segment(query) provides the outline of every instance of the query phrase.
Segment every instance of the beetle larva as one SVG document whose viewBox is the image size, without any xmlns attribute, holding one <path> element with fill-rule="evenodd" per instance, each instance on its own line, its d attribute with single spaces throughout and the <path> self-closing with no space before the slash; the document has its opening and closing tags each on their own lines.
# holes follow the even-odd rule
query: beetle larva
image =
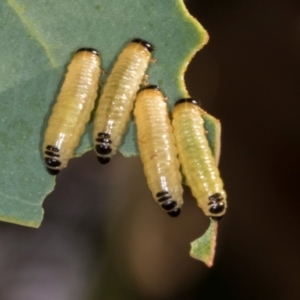
<svg viewBox="0 0 300 300">
<path fill-rule="evenodd" d="M 88 121 L 96 99 L 99 82 L 100 72 L 100 60 L 98 51 L 90 48 L 82 48 L 77 51 L 68 67 L 64 82 L 62 86 L 48 123 L 45 133 L 43 146 L 44 160 L 47 169 L 51 175 L 57 175 L 67 164 L 79 142 Z"/>
<path fill-rule="evenodd" d="M 95 143 L 94 148 L 100 163 L 105 164 L 109 162 L 111 157 L 116 153 L 120 144 L 130 118 L 130 114 L 132 110 L 135 97 L 151 58 L 151 53 L 154 49 L 151 44 L 140 39 L 134 39 L 126 47 L 119 56 L 108 78 L 101 95 L 95 117 L 93 138 Z"/>
<path fill-rule="evenodd" d="M 161 207 L 165 211 L 174 218 L 180 214 L 183 201 L 182 197 L 183 191 L 181 183 L 182 177 L 179 169 L 180 167 L 177 154 L 173 132 L 167 109 L 166 101 L 163 95 L 157 86 L 148 86 L 140 91 L 137 95 L 134 112 L 137 128 L 138 144 L 141 158 L 144 168 L 144 172 L 147 180 L 148 186 L 155 200 Z"/>
<path fill-rule="evenodd" d="M 209 147 L 208 142 L 205 136 L 205 131 L 203 125 L 203 120 L 201 115 L 204 113 L 194 99 L 189 98 L 183 99 L 176 102 L 173 112 L 173 119 L 172 123 L 181 166 L 183 174 L 186 178 L 186 182 L 191 189 L 193 195 L 197 200 L 198 206 L 204 211 L 205 215 L 209 216 L 218 221 L 225 213 L 227 207 L 226 194 L 223 188 L 223 183 L 221 178 L 214 158 Z"/>
</svg>

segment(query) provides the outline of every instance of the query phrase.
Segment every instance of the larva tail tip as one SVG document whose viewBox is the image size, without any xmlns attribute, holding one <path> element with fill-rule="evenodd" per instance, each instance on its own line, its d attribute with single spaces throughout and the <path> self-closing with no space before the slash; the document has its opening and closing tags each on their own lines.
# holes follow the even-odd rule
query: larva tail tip
<svg viewBox="0 0 300 300">
<path fill-rule="evenodd" d="M 200 106 L 200 101 L 198 101 L 192 98 L 183 98 L 181 99 L 177 101 L 176 100 L 175 106 L 176 106 L 182 103 L 189 103 Z"/>
<path fill-rule="evenodd" d="M 154 47 L 152 44 L 146 41 L 139 38 L 136 38 L 131 41 L 133 43 L 138 43 L 144 46 L 145 47 L 146 47 L 149 52 L 153 52 L 155 48 Z"/>
<path fill-rule="evenodd" d="M 169 212 L 168 211 L 168 215 L 172 217 L 176 217 L 180 215 L 181 211 L 181 209 L 179 208 L 177 208 L 173 210 Z"/>
<path fill-rule="evenodd" d="M 102 164 L 106 164 L 109 163 L 110 159 L 109 157 L 101 157 L 97 156 L 98 161 Z"/>
<path fill-rule="evenodd" d="M 51 175 L 56 175 L 60 173 L 60 170 L 59 169 L 55 169 L 47 168 L 48 173 Z"/>
<path fill-rule="evenodd" d="M 93 48 L 81 48 L 77 50 L 76 53 L 84 51 L 87 51 L 99 56 L 99 54 L 98 50 L 97 50 Z"/>
</svg>

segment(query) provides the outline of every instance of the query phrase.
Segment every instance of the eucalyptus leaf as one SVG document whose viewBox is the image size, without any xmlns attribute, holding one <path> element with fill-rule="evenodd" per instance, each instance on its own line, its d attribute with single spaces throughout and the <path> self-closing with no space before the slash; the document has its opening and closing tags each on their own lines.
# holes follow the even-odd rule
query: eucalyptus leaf
<svg viewBox="0 0 300 300">
<path fill-rule="evenodd" d="M 209 268 L 213 265 L 215 253 L 216 243 L 217 234 L 218 222 L 211 219 L 210 220 L 210 224 L 208 228 L 204 234 L 202 236 L 195 240 L 191 243 L 190 256 L 198 260 L 199 260 L 203 261 Z"/>
<path fill-rule="evenodd" d="M 46 171 L 42 163 L 41 148 L 44 130 L 61 85 L 66 69 L 74 52 L 80 47 L 92 47 L 99 50 L 103 68 L 106 72 L 100 80 L 104 83 L 118 55 L 130 40 L 137 37 L 151 42 L 156 48 L 153 54 L 157 62 L 150 65 L 148 72 L 150 84 L 158 84 L 169 98 L 168 104 L 170 109 L 177 99 L 188 96 L 183 79 L 184 72 L 193 55 L 208 41 L 208 35 L 202 27 L 187 11 L 182 0 L 121 0 L 66 0 L 62 1 L 46 0 L 8 0 L 0 2 L 0 37 L 1 43 L 0 62 L 0 173 L 0 220 L 35 227 L 39 226 L 43 217 L 42 200 L 53 189 L 54 180 Z M 135 127 L 132 121 L 120 150 L 126 156 L 137 155 Z M 92 148 L 91 138 L 92 123 L 90 123 L 76 153 L 77 156 Z"/>
</svg>

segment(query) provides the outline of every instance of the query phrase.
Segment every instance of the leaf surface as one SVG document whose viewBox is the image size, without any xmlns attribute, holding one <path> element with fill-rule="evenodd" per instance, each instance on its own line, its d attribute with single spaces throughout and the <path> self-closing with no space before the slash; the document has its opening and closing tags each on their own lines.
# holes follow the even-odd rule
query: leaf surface
<svg viewBox="0 0 300 300">
<path fill-rule="evenodd" d="M 80 47 L 92 47 L 99 50 L 102 63 L 101 68 L 107 72 L 101 79 L 104 83 L 118 55 L 130 40 L 137 37 L 151 42 L 156 48 L 153 56 L 158 61 L 149 67 L 150 84 L 158 84 L 169 98 L 168 104 L 170 109 L 177 99 L 188 96 L 183 79 L 184 72 L 193 55 L 208 41 L 208 35 L 202 27 L 187 11 L 182 0 L 159 1 L 155 0 L 69 0 L 60 1 L 47 0 L 2 0 L 0 4 L 0 37 L 1 43 L 0 62 L 0 174 L 0 220 L 35 227 L 39 226 L 43 217 L 42 201 L 53 188 L 55 180 L 46 172 L 42 162 L 41 149 L 43 134 L 53 105 L 60 89 L 66 69 L 74 52 Z M 135 127 L 132 121 L 120 150 L 126 156 L 137 155 Z M 91 138 L 92 124 L 90 123 L 76 152 L 77 156 L 92 148 Z"/>
<path fill-rule="evenodd" d="M 198 260 L 199 260 L 203 261 L 209 268 L 213 265 L 215 253 L 216 243 L 217 234 L 218 222 L 211 219 L 210 220 L 210 224 L 208 228 L 204 234 L 197 239 L 192 242 L 191 243 L 190 256 Z"/>
</svg>

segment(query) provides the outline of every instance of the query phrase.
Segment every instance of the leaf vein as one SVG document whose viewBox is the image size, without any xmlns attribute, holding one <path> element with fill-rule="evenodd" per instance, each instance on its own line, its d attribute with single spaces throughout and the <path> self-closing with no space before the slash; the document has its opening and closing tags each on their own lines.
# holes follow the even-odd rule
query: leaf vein
<svg viewBox="0 0 300 300">
<path fill-rule="evenodd" d="M 24 9 L 20 6 L 13 0 L 6 0 L 8 4 L 17 15 L 23 24 L 24 26 L 29 32 L 37 41 L 44 49 L 47 56 L 53 68 L 58 68 L 58 65 L 52 54 L 49 46 L 44 40 L 37 30 L 36 29 L 34 24 L 24 16 Z"/>
</svg>

